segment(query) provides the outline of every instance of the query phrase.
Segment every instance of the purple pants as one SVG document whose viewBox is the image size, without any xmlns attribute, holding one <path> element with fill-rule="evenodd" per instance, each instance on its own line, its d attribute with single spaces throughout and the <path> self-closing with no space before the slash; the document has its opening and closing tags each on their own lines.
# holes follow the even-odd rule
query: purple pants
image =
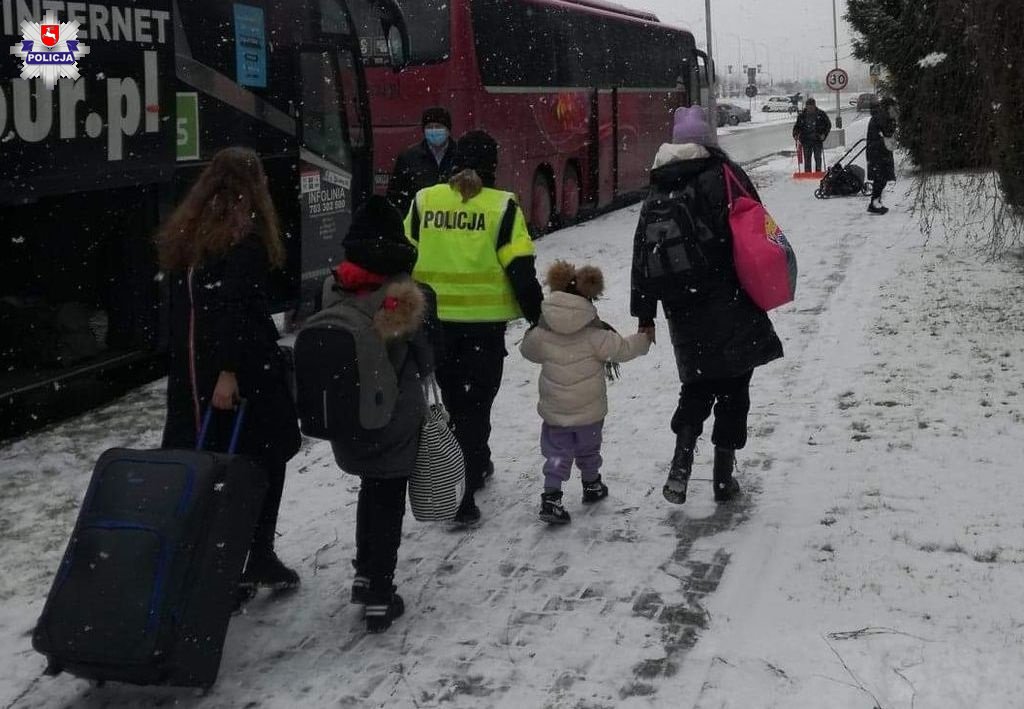
<svg viewBox="0 0 1024 709">
<path fill-rule="evenodd" d="M 541 451 L 546 460 L 543 468 L 545 489 L 560 490 L 562 483 L 569 479 L 573 463 L 579 468 L 584 482 L 592 481 L 597 478 L 603 461 L 600 452 L 602 441 L 603 421 L 584 426 L 566 427 L 552 426 L 546 423 L 542 424 Z"/>
</svg>

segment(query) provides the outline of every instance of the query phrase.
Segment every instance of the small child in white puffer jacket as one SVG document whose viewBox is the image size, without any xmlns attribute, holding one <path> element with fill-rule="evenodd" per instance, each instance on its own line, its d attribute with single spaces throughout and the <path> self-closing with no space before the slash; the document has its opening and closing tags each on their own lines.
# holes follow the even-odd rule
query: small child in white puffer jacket
<svg viewBox="0 0 1024 709">
<path fill-rule="evenodd" d="M 609 495 L 600 475 L 602 432 L 608 409 L 606 365 L 626 362 L 647 353 L 652 343 L 646 334 L 623 337 L 599 318 L 593 302 L 603 293 L 604 277 L 598 267 L 586 266 L 578 269 L 570 263 L 558 261 L 549 270 L 547 280 L 551 293 L 543 303 L 541 323 L 526 334 L 519 350 L 526 359 L 542 365 L 539 383 L 540 398 L 538 410 L 542 418 L 541 450 L 546 460 L 540 518 L 551 524 L 565 524 L 572 520 L 562 504 L 562 483 L 568 481 L 574 461 L 581 471 L 584 503 L 596 502 Z"/>
</svg>

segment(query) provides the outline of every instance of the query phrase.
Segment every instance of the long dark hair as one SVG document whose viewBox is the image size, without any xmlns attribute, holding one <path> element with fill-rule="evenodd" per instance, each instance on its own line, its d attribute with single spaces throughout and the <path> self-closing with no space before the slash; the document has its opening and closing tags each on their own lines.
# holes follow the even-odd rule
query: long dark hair
<svg viewBox="0 0 1024 709">
<path fill-rule="evenodd" d="M 200 265 L 209 259 L 221 256 L 248 234 L 255 231 L 266 249 L 270 264 L 275 268 L 283 264 L 285 255 L 281 241 L 277 215 L 267 185 L 267 181 L 258 155 L 254 150 L 243 147 L 230 147 L 217 152 L 211 162 L 201 174 L 184 199 L 156 234 L 160 268 L 166 271 L 175 271 Z"/>
</svg>

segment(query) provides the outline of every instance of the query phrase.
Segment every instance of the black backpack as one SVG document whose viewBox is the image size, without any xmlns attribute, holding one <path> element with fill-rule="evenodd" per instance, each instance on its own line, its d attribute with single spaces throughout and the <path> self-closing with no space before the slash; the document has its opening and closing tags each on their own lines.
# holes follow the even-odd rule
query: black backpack
<svg viewBox="0 0 1024 709">
<path fill-rule="evenodd" d="M 713 266 L 713 250 L 715 235 L 700 218 L 694 218 L 691 209 L 697 197 L 694 185 L 688 185 L 682 190 L 671 192 L 653 191 L 645 201 L 638 226 L 639 256 L 639 275 L 642 289 L 661 298 L 669 297 L 682 291 L 697 289 L 705 282 Z"/>
<path fill-rule="evenodd" d="M 297 335 L 294 348 L 296 403 L 302 432 L 309 437 L 337 441 L 346 441 L 360 436 L 366 431 L 382 429 L 391 421 L 398 396 L 398 376 L 384 340 L 374 327 L 373 316 L 386 297 L 386 286 L 363 298 L 343 296 L 333 284 L 333 278 L 329 277 L 324 287 L 323 309 L 307 320 Z"/>
</svg>

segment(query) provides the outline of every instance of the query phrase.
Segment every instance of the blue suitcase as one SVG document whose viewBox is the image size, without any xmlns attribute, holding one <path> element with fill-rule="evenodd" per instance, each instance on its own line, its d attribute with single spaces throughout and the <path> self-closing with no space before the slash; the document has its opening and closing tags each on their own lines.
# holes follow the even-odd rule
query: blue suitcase
<svg viewBox="0 0 1024 709">
<path fill-rule="evenodd" d="M 235 418 L 228 454 L 201 450 L 213 411 L 206 412 L 196 451 L 108 449 L 98 460 L 69 543 L 33 636 L 33 647 L 48 658 L 50 675 L 65 672 L 92 680 L 208 688 L 216 681 L 226 630 L 237 599 L 237 588 L 268 483 L 266 472 L 249 458 L 233 454 L 244 417 L 244 401 Z"/>
</svg>

